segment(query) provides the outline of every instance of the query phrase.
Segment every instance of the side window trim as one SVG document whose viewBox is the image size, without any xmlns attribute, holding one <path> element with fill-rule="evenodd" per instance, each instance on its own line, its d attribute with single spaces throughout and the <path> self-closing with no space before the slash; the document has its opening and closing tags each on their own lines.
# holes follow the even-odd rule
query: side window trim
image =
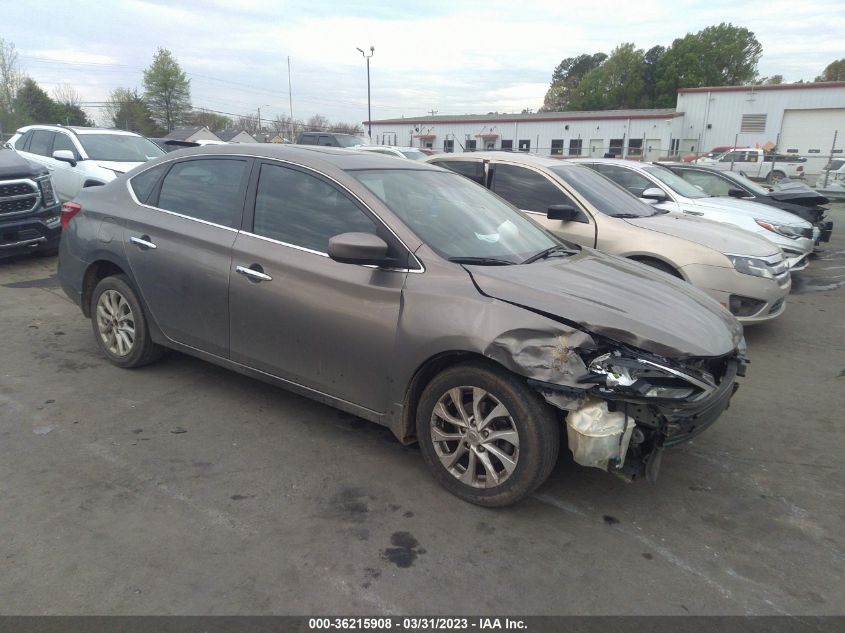
<svg viewBox="0 0 845 633">
<path fill-rule="evenodd" d="M 258 181 L 262 164 L 274 166 L 287 167 L 317 178 L 336 188 L 348 198 L 369 217 L 373 220 L 378 228 L 383 228 L 387 236 L 386 240 L 389 246 L 394 246 L 397 250 L 406 254 L 408 264 L 406 268 L 381 268 L 390 271 L 417 273 L 426 272 L 423 264 L 386 222 L 357 195 L 341 183 L 320 172 L 299 164 L 270 158 L 260 158 L 255 160 L 250 174 L 244 211 L 241 232 L 254 237 L 299 250 L 327 257 L 328 253 L 317 251 L 271 238 L 259 235 L 253 232 Z"/>
<path fill-rule="evenodd" d="M 160 177 L 156 185 L 150 194 L 146 203 L 140 203 L 132 190 L 131 185 L 127 180 L 127 186 L 133 198 L 140 205 L 154 210 L 208 225 L 235 232 L 239 231 L 238 225 L 242 226 L 245 213 L 245 204 L 247 187 L 252 166 L 255 161 L 252 157 L 241 155 L 213 155 L 191 156 L 170 161 L 167 169 Z M 207 160 L 224 159 L 246 162 L 238 193 L 241 200 L 241 222 L 237 223 L 235 227 L 231 227 L 163 208 L 158 207 L 161 188 L 167 176 L 175 166 L 190 161 Z"/>
</svg>

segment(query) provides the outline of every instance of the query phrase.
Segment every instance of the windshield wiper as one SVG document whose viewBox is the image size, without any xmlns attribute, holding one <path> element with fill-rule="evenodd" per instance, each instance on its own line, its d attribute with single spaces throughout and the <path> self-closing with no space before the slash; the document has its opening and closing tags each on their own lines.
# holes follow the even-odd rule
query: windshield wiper
<svg viewBox="0 0 845 633">
<path fill-rule="evenodd" d="M 569 249 L 563 246 L 558 245 L 542 251 L 521 262 L 521 264 L 527 264 L 558 254 L 567 256 L 576 254 L 579 252 L 577 251 Z"/>
<path fill-rule="evenodd" d="M 463 257 L 452 257 L 448 258 L 448 261 L 459 264 L 478 265 L 513 265 L 517 263 L 509 260 L 485 257 L 465 256 Z"/>
</svg>

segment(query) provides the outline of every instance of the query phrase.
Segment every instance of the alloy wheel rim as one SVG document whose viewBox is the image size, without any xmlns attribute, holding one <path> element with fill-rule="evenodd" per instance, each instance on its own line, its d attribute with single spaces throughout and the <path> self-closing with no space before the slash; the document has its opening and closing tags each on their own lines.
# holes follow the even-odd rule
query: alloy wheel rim
<svg viewBox="0 0 845 633">
<path fill-rule="evenodd" d="M 434 408 L 430 424 L 431 437 L 435 451 L 443 467 L 454 477 L 463 483 L 475 488 L 490 488 L 501 485 L 513 474 L 519 460 L 519 436 L 514 420 L 505 405 L 489 392 L 478 387 L 461 386 L 450 389 L 439 398 Z"/>
<path fill-rule="evenodd" d="M 116 356 L 123 357 L 129 354 L 133 349 L 135 340 L 135 323 L 131 307 L 125 297 L 116 290 L 105 290 L 97 301 L 96 314 L 97 324 L 101 339 L 109 352 Z"/>
</svg>

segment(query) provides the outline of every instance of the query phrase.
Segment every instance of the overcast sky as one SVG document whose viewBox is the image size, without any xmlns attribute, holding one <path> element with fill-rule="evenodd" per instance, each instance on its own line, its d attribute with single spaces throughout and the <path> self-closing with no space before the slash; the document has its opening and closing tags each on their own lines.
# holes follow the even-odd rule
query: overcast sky
<svg viewBox="0 0 845 633">
<path fill-rule="evenodd" d="M 170 49 L 191 79 L 193 105 L 237 114 L 254 113 L 261 106 L 263 117 L 289 113 L 287 59 L 291 58 L 294 116 L 302 119 L 319 112 L 333 120 L 353 122 L 366 120 L 366 64 L 356 48 L 376 47 L 371 67 L 373 118 L 416 116 L 435 109 L 441 114 L 504 112 L 540 107 L 554 67 L 565 57 L 610 50 L 619 43 L 631 41 L 643 49 L 724 21 L 752 29 L 764 48 L 758 71 L 764 76 L 783 74 L 787 81 L 814 79 L 831 60 L 845 57 L 845 0 L 640 0 L 575 2 L 571 0 L 428 0 L 424 2 L 265 0 L 102 0 L 94 1 L 5 2 L 0 35 L 18 46 L 21 68 L 48 90 L 63 81 L 76 87 L 85 102 L 103 101 L 115 86 L 142 88 L 142 72 L 159 45 Z"/>
</svg>

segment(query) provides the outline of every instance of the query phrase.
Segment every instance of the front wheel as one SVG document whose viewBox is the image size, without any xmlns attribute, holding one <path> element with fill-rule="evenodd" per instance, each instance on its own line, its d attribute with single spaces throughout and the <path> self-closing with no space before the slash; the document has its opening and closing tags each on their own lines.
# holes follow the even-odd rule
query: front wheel
<svg viewBox="0 0 845 633">
<path fill-rule="evenodd" d="M 560 423 L 553 409 L 521 379 L 501 368 L 484 363 L 466 363 L 447 369 L 435 377 L 424 390 L 417 411 L 417 433 L 424 459 L 435 478 L 449 491 L 462 499 L 481 506 L 498 507 L 512 504 L 526 497 L 547 479 L 557 460 L 560 444 Z"/>
<path fill-rule="evenodd" d="M 161 356 L 163 349 L 151 340 L 145 317 L 138 298 L 125 275 L 116 275 L 102 279 L 94 289 L 91 302 L 91 317 L 94 334 L 99 347 L 112 363 L 123 368 L 136 368 L 153 362 Z"/>
</svg>

